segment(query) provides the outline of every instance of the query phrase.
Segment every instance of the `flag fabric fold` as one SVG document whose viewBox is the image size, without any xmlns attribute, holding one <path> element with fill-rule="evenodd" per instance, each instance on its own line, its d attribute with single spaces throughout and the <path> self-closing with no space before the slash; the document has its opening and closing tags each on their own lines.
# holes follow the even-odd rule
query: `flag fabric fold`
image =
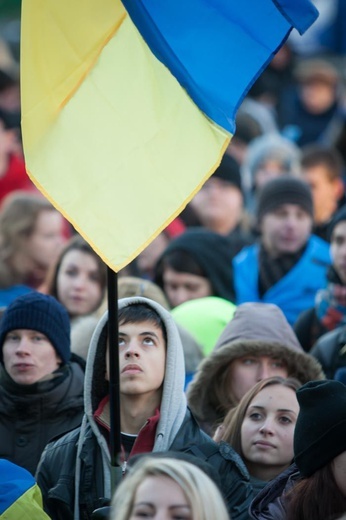
<svg viewBox="0 0 346 520">
<path fill-rule="evenodd" d="M 267 65 L 294 27 L 303 32 L 311 25 L 318 15 L 316 8 L 307 0 L 247 0 L 243 2 L 229 2 L 222 0 L 205 1 L 201 0 L 177 0 L 159 3 L 155 0 L 143 0 L 137 3 L 130 0 L 123 0 L 124 5 L 142 35 L 155 55 L 168 67 L 198 106 L 215 122 L 228 131 L 234 133 L 234 122 L 237 109 L 244 96 L 252 84 Z"/>
<path fill-rule="evenodd" d="M 21 52 L 22 125 L 25 159 L 29 174 L 35 184 L 85 238 L 111 268 L 117 271 L 129 263 L 180 212 L 217 167 L 234 131 L 236 111 L 248 89 L 283 43 L 293 26 L 305 30 L 317 15 L 308 0 L 293 0 L 291 5 L 283 0 L 245 0 L 239 5 L 230 7 L 227 0 L 177 0 L 132 2 L 116 0 L 23 0 Z"/>
</svg>

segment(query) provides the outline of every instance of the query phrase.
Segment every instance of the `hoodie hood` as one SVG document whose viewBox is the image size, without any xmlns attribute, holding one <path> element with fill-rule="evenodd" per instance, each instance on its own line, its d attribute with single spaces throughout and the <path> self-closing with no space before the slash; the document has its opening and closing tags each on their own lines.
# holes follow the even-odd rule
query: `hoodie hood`
<svg viewBox="0 0 346 520">
<path fill-rule="evenodd" d="M 182 251 L 188 253 L 201 268 L 212 287 L 214 295 L 234 302 L 232 266 L 232 248 L 229 240 L 225 237 L 205 228 L 190 228 L 170 242 L 158 261 L 156 267 L 156 276 L 154 281 L 162 288 L 163 286 L 163 281 L 161 273 L 161 265 L 166 255 L 175 251 Z"/>
<path fill-rule="evenodd" d="M 325 379 L 320 363 L 310 355 L 304 352 L 296 336 L 279 307 L 273 304 L 259 303 L 244 303 L 237 308 L 233 318 L 224 329 L 216 344 L 213 352 L 201 362 L 193 379 L 188 388 L 188 403 L 197 420 L 212 427 L 217 423 L 222 421 L 228 410 L 238 404 L 227 393 L 228 407 L 224 408 L 215 390 L 215 381 L 223 381 L 227 371 L 234 360 L 246 356 L 267 356 L 282 360 L 286 364 L 288 371 L 288 376 L 296 378 L 303 384 L 311 380 Z"/>
<path fill-rule="evenodd" d="M 185 376 L 184 355 L 179 333 L 172 317 L 160 304 L 143 297 L 132 297 L 119 300 L 118 305 L 119 309 L 135 304 L 143 303 L 154 309 L 162 319 L 167 332 L 166 361 L 165 376 L 160 411 L 160 419 L 157 427 L 155 443 L 153 451 L 166 451 L 173 441 L 184 419 L 186 411 L 186 400 L 184 392 Z M 94 419 L 94 414 L 100 402 L 109 392 L 108 382 L 105 378 L 106 368 L 106 358 L 108 314 L 108 310 L 102 317 L 97 325 L 91 340 L 86 364 L 84 397 L 85 413 L 88 422 L 103 447 L 104 447 L 103 437 Z"/>
<path fill-rule="evenodd" d="M 244 161 L 242 165 L 242 175 L 246 181 L 246 186 L 248 190 L 253 190 L 255 186 L 255 178 L 256 172 L 261 164 L 268 160 L 277 160 L 282 166 L 286 174 L 298 175 L 300 171 L 300 162 L 301 152 L 298 146 L 291 141 L 277 133 L 273 133 L 265 134 L 254 139 L 248 147 Z"/>
</svg>

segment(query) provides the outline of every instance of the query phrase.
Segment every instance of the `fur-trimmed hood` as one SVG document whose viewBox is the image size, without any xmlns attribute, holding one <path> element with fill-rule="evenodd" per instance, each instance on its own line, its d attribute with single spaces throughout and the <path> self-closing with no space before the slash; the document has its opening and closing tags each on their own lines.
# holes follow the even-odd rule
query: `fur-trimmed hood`
<svg viewBox="0 0 346 520">
<path fill-rule="evenodd" d="M 311 380 L 325 379 L 321 366 L 317 360 L 303 351 L 291 327 L 280 309 L 275 304 L 255 303 L 245 303 L 238 307 L 233 318 L 228 324 L 222 333 L 212 353 L 201 362 L 193 379 L 188 388 L 188 403 L 196 418 L 206 429 L 211 428 L 223 419 L 229 409 L 238 404 L 228 396 L 229 404 L 227 410 L 223 408 L 215 391 L 213 381 L 222 382 L 226 372 L 234 360 L 245 356 L 267 356 L 282 360 L 288 368 L 288 375 L 297 379 L 303 384 Z"/>
</svg>

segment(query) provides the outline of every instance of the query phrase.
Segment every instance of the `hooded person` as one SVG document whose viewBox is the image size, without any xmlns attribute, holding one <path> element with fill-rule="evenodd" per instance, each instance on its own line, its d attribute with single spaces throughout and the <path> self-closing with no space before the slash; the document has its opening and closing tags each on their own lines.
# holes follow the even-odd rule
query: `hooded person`
<svg viewBox="0 0 346 520">
<path fill-rule="evenodd" d="M 322 520 L 339 518 L 346 510 L 346 387 L 343 383 L 333 380 L 311 381 L 300 388 L 297 392 L 297 397 L 300 407 L 294 434 L 294 462 L 291 466 L 272 481 L 257 495 L 251 506 L 250 517 L 257 520 Z"/>
<path fill-rule="evenodd" d="M 184 355 L 179 333 L 170 313 L 154 301 L 141 297 L 134 297 L 118 300 L 120 387 L 121 449 L 120 460 L 125 475 L 127 460 L 139 453 L 174 451 L 187 452 L 212 464 L 220 476 L 228 509 L 234 520 L 246 520 L 252 495 L 248 474 L 240 458 L 229 445 L 219 446 L 201 431 L 187 406 L 184 390 Z M 45 509 L 53 520 L 73 520 L 90 519 L 93 511 L 112 498 L 109 443 L 110 431 L 109 411 L 108 354 L 108 312 L 99 321 L 92 338 L 87 359 L 85 390 L 85 413 L 82 426 L 47 446 L 42 456 L 37 473 L 37 480 L 42 492 Z"/>
<path fill-rule="evenodd" d="M 233 317 L 221 334 L 212 353 L 202 361 L 198 368 L 195 376 L 188 388 L 188 403 L 195 417 L 204 430 L 212 434 L 225 417 L 228 411 L 237 405 L 248 390 L 254 386 L 257 382 L 268 377 L 277 376 L 294 378 L 303 384 L 314 379 L 323 379 L 324 375 L 318 361 L 304 352 L 287 320 L 280 309 L 275 304 L 253 303 L 246 303 L 237 307 Z"/>
<path fill-rule="evenodd" d="M 158 261 L 155 270 L 155 283 L 164 291 L 172 309 L 186 301 L 207 296 L 217 296 L 230 301 L 234 300 L 232 273 L 232 252 L 229 241 L 227 238 L 204 228 L 190 228 L 170 242 Z"/>
<path fill-rule="evenodd" d="M 249 144 L 242 166 L 242 174 L 246 188 L 246 204 L 247 210 L 251 213 L 255 212 L 258 191 L 270 180 L 285 175 L 290 175 L 297 176 L 300 172 L 300 162 L 301 152 L 298 146 L 288 139 L 275 132 L 271 132 L 260 136 L 255 139 Z"/>
<path fill-rule="evenodd" d="M 83 411 L 84 362 L 75 355 L 71 356 L 70 345 L 70 323 L 67 311 L 54 297 L 33 291 L 15 299 L 5 310 L 0 323 L 0 433 L 1 439 L 0 456 L 23 467 L 34 474 L 42 452 L 47 444 L 54 436 L 65 433 L 81 424 Z"/>
</svg>

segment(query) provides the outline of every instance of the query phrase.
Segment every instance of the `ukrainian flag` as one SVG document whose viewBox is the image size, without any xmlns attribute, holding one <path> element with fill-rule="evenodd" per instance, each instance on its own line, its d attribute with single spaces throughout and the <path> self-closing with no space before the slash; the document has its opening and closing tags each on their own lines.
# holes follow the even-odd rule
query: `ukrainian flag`
<svg viewBox="0 0 346 520">
<path fill-rule="evenodd" d="M 41 492 L 33 476 L 25 469 L 5 459 L 0 459 L 0 520 L 50 520 L 43 509 L 42 497 Z"/>
<path fill-rule="evenodd" d="M 86 239 L 110 267 L 118 271 L 138 255 L 182 210 L 217 167 L 235 130 L 235 114 L 247 91 L 278 50 L 294 26 L 302 34 L 318 16 L 309 0 L 140 0 L 23 0 L 21 54 L 22 126 L 26 165 L 33 182 Z"/>
</svg>

